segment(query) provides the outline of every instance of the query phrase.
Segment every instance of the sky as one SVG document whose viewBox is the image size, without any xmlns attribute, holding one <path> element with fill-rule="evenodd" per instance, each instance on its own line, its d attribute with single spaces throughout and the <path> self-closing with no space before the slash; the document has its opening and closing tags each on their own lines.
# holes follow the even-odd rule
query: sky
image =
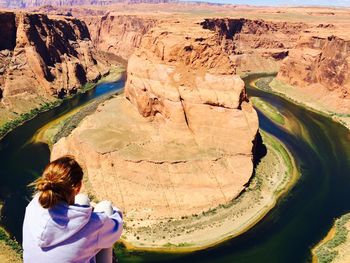
<svg viewBox="0 0 350 263">
<path fill-rule="evenodd" d="M 311 6 L 309 5 L 316 6 L 345 6 L 350 7 L 350 0 L 337 0 L 327 1 L 323 0 L 319 1 L 311 0 L 284 0 L 280 1 L 268 0 L 201 0 L 199 1 L 204 2 L 223 3 L 236 4 L 258 5 L 260 6 L 297 6 L 303 5 L 304 6 Z"/>
</svg>

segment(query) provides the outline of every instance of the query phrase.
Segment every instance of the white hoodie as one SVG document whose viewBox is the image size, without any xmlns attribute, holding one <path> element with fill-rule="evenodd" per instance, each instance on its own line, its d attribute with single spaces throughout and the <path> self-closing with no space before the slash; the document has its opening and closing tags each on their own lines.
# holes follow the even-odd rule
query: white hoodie
<svg viewBox="0 0 350 263">
<path fill-rule="evenodd" d="M 23 227 L 23 253 L 24 263 L 79 263 L 94 262 L 94 257 L 101 249 L 111 247 L 121 237 L 123 225 L 121 213 L 117 208 L 111 216 L 101 213 L 93 212 L 91 207 L 71 205 L 61 202 L 54 207 L 49 209 L 44 209 L 40 204 L 36 195 L 26 208 L 25 217 Z"/>
</svg>

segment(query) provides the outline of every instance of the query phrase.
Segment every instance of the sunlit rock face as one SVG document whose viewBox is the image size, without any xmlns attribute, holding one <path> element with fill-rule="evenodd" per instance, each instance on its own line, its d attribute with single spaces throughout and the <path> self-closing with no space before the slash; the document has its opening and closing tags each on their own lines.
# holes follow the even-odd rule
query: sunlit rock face
<svg viewBox="0 0 350 263">
<path fill-rule="evenodd" d="M 115 54 L 127 60 L 134 51 L 134 50 L 140 46 L 142 37 L 147 33 L 149 29 L 153 27 L 157 24 L 157 19 L 132 15 L 114 15 L 112 13 L 102 16 L 92 16 L 83 18 L 87 25 L 94 45 L 96 49 Z"/>
<path fill-rule="evenodd" d="M 151 29 L 146 33 L 128 62 L 125 96 L 112 99 L 106 102 L 92 115 L 88 117 L 66 138 L 62 139 L 53 147 L 52 160 L 64 154 L 73 154 L 84 167 L 88 183 L 86 187 L 99 199 L 110 199 L 125 211 L 126 216 L 135 220 L 167 218 L 194 214 L 230 201 L 242 191 L 252 175 L 253 169 L 253 153 L 254 143 L 258 128 L 257 114 L 247 99 L 243 81 L 235 73 L 235 66 L 231 62 L 228 54 L 220 44 L 220 36 L 215 32 L 204 28 L 197 23 L 162 23 Z"/>
<path fill-rule="evenodd" d="M 279 79 L 296 86 L 307 86 L 311 84 L 319 84 L 328 89 L 330 92 L 337 91 L 342 98 L 350 98 L 350 79 L 349 74 L 350 52 L 350 42 L 335 36 L 325 37 L 309 36 L 300 38 L 294 49 L 291 50 L 289 56 L 284 61 L 278 76 Z"/>
<path fill-rule="evenodd" d="M 276 22 L 260 20 L 254 20 L 242 18 L 238 19 L 223 18 L 210 18 L 201 22 L 202 27 L 216 32 L 220 37 L 220 41 L 225 50 L 230 56 L 231 61 L 235 64 L 238 73 L 253 72 L 277 72 L 283 59 L 288 56 L 289 50 L 293 48 L 303 30 L 307 30 L 310 26 L 304 23 L 282 22 Z"/>
<path fill-rule="evenodd" d="M 9 111 L 25 112 L 47 100 L 76 92 L 79 88 L 87 82 L 97 79 L 108 70 L 104 62 L 100 61 L 95 55 L 89 32 L 84 22 L 74 18 L 60 17 L 49 17 L 43 14 L 0 12 L 0 86 L 2 103 L 1 107 L 5 108 Z"/>
</svg>

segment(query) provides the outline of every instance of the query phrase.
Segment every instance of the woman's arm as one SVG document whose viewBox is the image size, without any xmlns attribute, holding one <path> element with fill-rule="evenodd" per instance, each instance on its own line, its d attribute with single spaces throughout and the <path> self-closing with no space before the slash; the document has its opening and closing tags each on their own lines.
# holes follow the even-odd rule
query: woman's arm
<svg viewBox="0 0 350 263">
<path fill-rule="evenodd" d="M 112 247 L 115 242 L 119 239 L 122 233 L 123 229 L 123 223 L 122 214 L 120 210 L 116 208 L 113 209 L 113 214 L 109 216 L 105 214 L 102 227 L 101 228 L 98 235 L 98 243 L 97 245 L 99 249 L 108 248 Z"/>
</svg>

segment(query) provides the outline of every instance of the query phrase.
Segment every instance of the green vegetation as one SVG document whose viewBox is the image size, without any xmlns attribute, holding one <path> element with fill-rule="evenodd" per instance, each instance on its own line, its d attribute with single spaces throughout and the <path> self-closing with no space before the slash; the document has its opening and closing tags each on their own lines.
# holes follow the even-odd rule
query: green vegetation
<svg viewBox="0 0 350 263">
<path fill-rule="evenodd" d="M 14 252 L 22 257 L 22 253 L 23 253 L 22 249 L 19 243 L 18 243 L 14 240 L 11 239 L 9 235 L 4 229 L 0 227 L 0 242 L 2 242 L 7 246 L 13 250 Z"/>
<path fill-rule="evenodd" d="M 287 170 L 288 172 L 292 172 L 294 168 L 293 162 L 292 162 L 290 153 L 288 153 L 284 145 L 277 139 L 271 135 L 267 134 L 266 132 L 260 131 L 262 135 L 264 143 L 272 147 L 272 148 L 276 150 L 283 159 L 285 166 L 286 164 Z"/>
<path fill-rule="evenodd" d="M 122 76 L 122 75 L 126 70 L 127 69 L 123 66 L 112 66 L 109 71 L 108 75 L 105 76 L 98 81 L 98 84 L 106 82 L 114 82 L 119 81 Z"/>
<path fill-rule="evenodd" d="M 337 255 L 338 253 L 334 251 L 332 252 L 327 251 L 323 250 L 321 251 L 317 254 L 318 260 L 319 263 L 328 263 L 332 262 Z"/>
<path fill-rule="evenodd" d="M 87 83 L 81 87 L 77 93 L 79 94 L 80 93 L 85 93 L 85 92 L 90 90 L 94 88 L 96 85 L 97 84 L 93 82 L 89 82 Z"/>
<path fill-rule="evenodd" d="M 256 97 L 252 97 L 251 100 L 256 108 L 261 111 L 264 115 L 276 123 L 276 124 L 281 125 L 283 126 L 285 123 L 285 119 L 283 115 L 274 107 L 270 104 L 261 99 Z"/>
<path fill-rule="evenodd" d="M 262 89 L 262 90 L 271 92 L 272 90 L 269 84 L 270 84 L 275 77 L 273 76 L 266 76 L 268 77 L 263 77 L 256 81 L 255 85 L 260 89 Z"/>
<path fill-rule="evenodd" d="M 62 100 L 54 100 L 56 101 L 46 103 L 37 108 L 32 109 L 30 112 L 25 113 L 21 114 L 18 118 L 9 121 L 0 127 L 0 139 L 2 138 L 9 132 L 20 125 L 36 116 L 40 113 L 44 112 L 56 107 L 62 103 Z"/>
<path fill-rule="evenodd" d="M 177 244 L 173 244 L 168 242 L 169 243 L 164 244 L 163 247 L 171 248 L 172 247 L 176 248 L 177 247 L 188 247 L 193 245 L 193 244 L 185 242 Z"/>
<path fill-rule="evenodd" d="M 272 157 L 274 155 L 273 159 L 266 161 L 261 162 L 255 170 L 255 174 L 250 184 L 246 190 L 248 192 L 261 193 L 262 189 L 268 187 L 270 188 L 272 185 L 273 194 L 277 199 L 281 194 L 286 193 L 286 190 L 290 189 L 293 183 L 295 183 L 295 178 L 293 178 L 296 168 L 291 155 L 282 143 L 278 139 L 271 135 L 261 130 L 260 131 L 264 143 L 267 147 Z M 285 172 L 280 175 L 280 179 L 279 183 L 274 182 L 270 187 L 272 177 L 272 172 L 277 170 L 280 163 L 275 162 L 282 158 L 281 162 L 285 168 Z M 258 202 L 260 200 L 255 200 Z"/>
<path fill-rule="evenodd" d="M 338 247 L 343 244 L 346 243 L 349 231 L 345 225 L 350 221 L 350 214 L 346 214 L 340 218 L 335 221 L 335 226 L 334 224 L 335 232 L 335 233 L 333 237 L 329 240 L 323 243 L 323 242 L 316 248 L 315 253 L 319 263 L 328 263 L 333 262 L 334 258 L 335 259 L 339 252 L 337 250 Z"/>
</svg>

